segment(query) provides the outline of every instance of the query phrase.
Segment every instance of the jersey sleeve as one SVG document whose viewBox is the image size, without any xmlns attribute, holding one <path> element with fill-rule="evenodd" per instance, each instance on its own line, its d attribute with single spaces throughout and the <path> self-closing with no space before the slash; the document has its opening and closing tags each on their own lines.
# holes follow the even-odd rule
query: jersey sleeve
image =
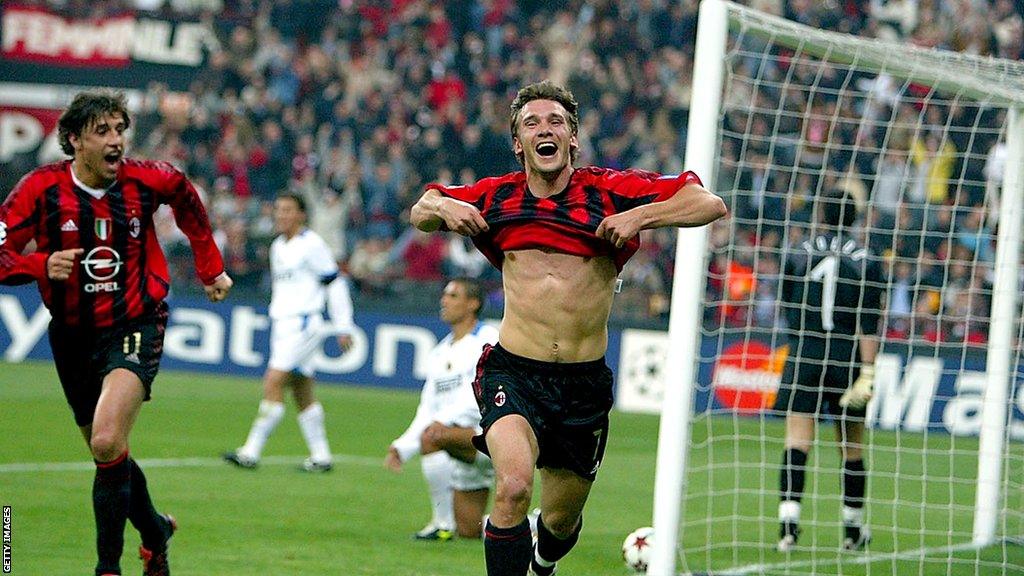
<svg viewBox="0 0 1024 576">
<path fill-rule="evenodd" d="M 623 171 L 609 171 L 602 176 L 602 184 L 610 193 L 617 210 L 621 212 L 643 205 L 666 200 L 686 185 L 693 184 L 702 185 L 700 178 L 691 170 L 678 175 L 662 175 L 641 170 L 632 169 Z"/>
<path fill-rule="evenodd" d="M 483 200 L 484 193 L 487 188 L 482 181 L 469 185 L 447 186 L 437 183 L 431 183 L 426 185 L 426 190 L 437 190 L 442 196 L 477 205 Z"/>
<path fill-rule="evenodd" d="M 431 408 L 434 402 L 434 382 L 432 378 L 428 378 L 424 384 L 421 392 L 420 401 L 415 415 L 412 421 L 404 432 L 392 442 L 391 446 L 396 449 L 402 462 L 405 462 L 421 452 L 420 438 L 423 432 L 434 420 L 434 415 Z"/>
<path fill-rule="evenodd" d="M 332 253 L 324 240 L 318 236 L 313 236 L 310 246 L 307 263 L 320 279 L 322 283 L 327 284 L 339 275 L 339 269 Z"/>
<path fill-rule="evenodd" d="M 336 276 L 327 286 L 327 304 L 334 332 L 338 334 L 345 334 L 350 335 L 354 332 L 353 308 L 348 280 L 344 277 Z"/>
<path fill-rule="evenodd" d="M 43 281 L 47 280 L 46 263 L 49 254 L 38 252 L 26 255 L 22 254 L 26 245 L 37 235 L 41 216 L 40 192 L 30 175 L 22 179 L 0 207 L 0 284 L 13 285 L 23 284 L 35 281 Z"/>
<path fill-rule="evenodd" d="M 215 243 L 211 226 L 204 206 L 195 188 L 183 173 L 168 164 L 164 164 L 160 201 L 171 206 L 176 224 L 189 240 L 193 253 L 194 263 L 197 274 L 204 284 L 210 285 L 225 271 L 221 253 Z"/>
<path fill-rule="evenodd" d="M 431 183 L 426 186 L 426 190 L 436 190 L 444 197 L 450 198 L 471 204 L 480 211 L 482 216 L 486 219 L 487 190 L 493 190 L 493 186 L 488 186 L 488 180 L 494 179 L 485 179 L 470 185 L 448 186 L 436 183 Z M 441 232 L 450 230 L 446 224 L 442 219 L 440 228 Z"/>
<path fill-rule="evenodd" d="M 885 282 L 881 270 L 880 262 L 872 258 L 866 264 L 861 307 L 861 311 L 859 320 L 861 333 L 870 336 L 878 335 L 878 330 L 882 311 Z"/>
<path fill-rule="evenodd" d="M 317 275 L 326 292 L 327 305 L 334 332 L 340 334 L 351 334 L 354 328 L 353 309 L 349 287 L 346 278 L 342 277 L 334 257 L 326 243 L 318 236 L 314 236 L 308 256 L 308 265 Z"/>
</svg>

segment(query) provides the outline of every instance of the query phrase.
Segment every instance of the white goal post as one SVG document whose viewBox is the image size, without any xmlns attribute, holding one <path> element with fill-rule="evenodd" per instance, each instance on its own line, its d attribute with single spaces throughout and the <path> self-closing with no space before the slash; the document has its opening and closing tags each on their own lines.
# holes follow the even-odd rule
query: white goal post
<svg viewBox="0 0 1024 576">
<path fill-rule="evenodd" d="M 928 88 L 922 100 L 953 95 L 946 100 L 953 107 L 964 101 L 1005 111 L 1005 121 L 998 136 L 1006 152 L 997 209 L 995 203 L 985 208 L 999 215 L 994 261 L 982 263 L 976 254 L 971 269 L 988 269 L 991 288 L 987 341 L 985 345 L 985 386 L 981 395 L 972 537 L 968 542 L 950 541 L 950 549 L 981 548 L 998 540 L 1000 515 L 1004 509 L 1006 484 L 1020 487 L 1021 479 L 1009 479 L 1003 466 L 1009 443 L 1008 421 L 1014 381 L 1020 368 L 1020 269 L 1024 191 L 1024 63 L 898 45 L 813 29 L 722 0 L 703 0 L 700 8 L 685 159 L 686 168 L 700 174 L 709 190 L 730 195 L 732 182 L 719 182 L 724 108 L 730 77 L 726 59 L 737 34 L 763 41 L 765 51 L 784 48 L 796 58 L 820 59 L 861 75 L 882 75 L 902 84 L 904 92 L 911 84 Z M 668 337 L 669 349 L 663 372 L 665 382 L 659 434 L 653 513 L 656 547 L 647 573 L 651 576 L 674 576 L 678 571 L 680 534 L 693 436 L 694 397 L 699 368 L 709 244 L 707 228 L 679 230 Z M 929 126 L 923 110 L 913 131 L 949 129 L 949 124 Z M 776 453 L 769 451 L 763 468 L 777 468 Z M 813 572 L 818 558 L 811 551 L 807 564 Z M 883 154 L 889 149 L 888 131 L 885 142 L 876 152 Z"/>
</svg>

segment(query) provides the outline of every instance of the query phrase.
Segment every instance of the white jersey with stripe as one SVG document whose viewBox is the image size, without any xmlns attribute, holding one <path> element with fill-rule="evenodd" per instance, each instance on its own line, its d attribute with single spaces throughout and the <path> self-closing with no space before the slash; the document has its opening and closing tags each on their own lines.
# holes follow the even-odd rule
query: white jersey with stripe
<svg viewBox="0 0 1024 576">
<path fill-rule="evenodd" d="M 325 303 L 329 304 L 331 319 L 335 329 L 342 332 L 351 329 L 352 306 L 345 280 L 339 277 L 339 268 L 325 241 L 313 231 L 306 229 L 289 239 L 282 235 L 277 237 L 271 245 L 270 258 L 272 277 L 272 296 L 268 314 L 273 320 L 323 313 Z"/>
<path fill-rule="evenodd" d="M 499 338 L 497 328 L 479 321 L 470 333 L 456 341 L 450 332 L 431 352 L 428 362 L 428 375 L 423 387 L 420 401 L 415 417 L 405 432 L 392 443 L 404 462 L 420 452 L 420 437 L 425 429 L 434 421 L 450 426 L 479 429 L 480 414 L 472 387 L 478 360 L 485 344 L 495 344 Z"/>
</svg>

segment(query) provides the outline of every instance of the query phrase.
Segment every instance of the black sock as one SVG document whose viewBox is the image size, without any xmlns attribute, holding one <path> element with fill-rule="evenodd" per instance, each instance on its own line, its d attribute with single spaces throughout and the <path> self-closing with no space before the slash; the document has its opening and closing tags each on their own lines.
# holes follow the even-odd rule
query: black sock
<svg viewBox="0 0 1024 576">
<path fill-rule="evenodd" d="M 133 459 L 128 458 L 131 469 L 131 492 L 128 518 L 134 527 L 139 531 L 143 546 L 154 552 L 162 552 L 165 548 L 169 533 L 167 523 L 156 510 L 151 500 L 145 476 L 141 469 Z"/>
<path fill-rule="evenodd" d="M 863 508 L 866 483 L 866 474 L 864 464 L 862 459 L 856 460 L 848 460 L 844 462 L 843 471 L 843 502 L 845 506 L 853 508 Z"/>
<path fill-rule="evenodd" d="M 93 489 L 93 503 L 97 532 L 97 546 L 98 560 L 96 573 L 120 573 L 120 558 L 122 553 L 124 540 L 124 530 L 130 506 L 131 467 L 127 452 L 110 462 L 96 462 L 96 472 Z"/>
<path fill-rule="evenodd" d="M 784 501 L 793 501 L 800 502 L 804 491 L 806 462 L 808 456 L 806 452 L 793 448 L 789 448 L 784 453 L 780 478 L 780 498 Z"/>
<path fill-rule="evenodd" d="M 545 561 L 553 563 L 564 557 L 577 543 L 583 524 L 582 516 L 581 516 L 573 533 L 563 540 L 555 535 L 543 524 L 543 516 L 537 518 L 537 543 L 536 554 Z M 543 576 L 554 569 L 539 566 L 534 559 L 534 571 Z"/>
<path fill-rule="evenodd" d="M 484 542 L 487 576 L 523 576 L 526 572 L 531 559 L 532 545 L 532 537 L 529 522 L 525 518 L 519 525 L 508 528 L 496 528 L 488 518 L 484 533 Z"/>
</svg>

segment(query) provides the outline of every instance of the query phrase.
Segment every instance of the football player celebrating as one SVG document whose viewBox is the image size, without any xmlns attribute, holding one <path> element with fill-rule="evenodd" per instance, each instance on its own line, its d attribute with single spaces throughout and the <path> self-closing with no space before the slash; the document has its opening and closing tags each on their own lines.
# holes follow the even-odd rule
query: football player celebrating
<svg viewBox="0 0 1024 576">
<path fill-rule="evenodd" d="M 474 387 L 481 410 L 483 431 L 473 442 L 492 458 L 496 475 L 495 501 L 485 532 L 485 557 L 488 576 L 522 576 L 528 569 L 540 576 L 547 576 L 576 543 L 582 527 L 582 512 L 600 466 L 608 436 L 608 414 L 612 405 L 612 374 L 605 362 L 609 316 L 619 270 L 638 248 L 640 230 L 672 226 L 702 226 L 727 214 L 723 201 L 703 188 L 695 173 L 664 177 L 650 172 L 572 166 L 578 147 L 578 105 L 570 91 L 547 81 L 522 88 L 512 103 L 509 116 L 513 150 L 525 170 L 459 187 L 431 184 L 411 211 L 411 223 L 425 232 L 444 228 L 471 237 L 479 250 L 502 272 L 506 305 L 497 344 L 483 350 Z M 527 514 L 533 493 L 534 468 L 540 468 L 541 510 L 534 549 Z"/>
<path fill-rule="evenodd" d="M 151 219 L 160 204 L 170 204 L 177 224 L 191 242 L 196 272 L 210 301 L 223 301 L 231 287 L 202 202 L 188 178 L 168 163 L 133 160 L 124 156 L 130 119 L 124 95 L 102 92 L 82 92 L 75 97 L 58 123 L 60 146 L 72 159 L 40 167 L 21 180 L 0 210 L 0 284 L 36 283 L 53 318 L 48 331 L 56 369 L 66 398 L 96 464 L 92 496 L 97 532 L 97 575 L 119 574 L 126 520 L 141 533 L 144 575 L 169 575 L 166 549 L 176 525 L 173 518 L 155 511 L 142 470 L 129 454 L 129 436 L 144 401 L 148 401 L 161 358 L 169 308 L 164 300 L 170 287 L 168 268 Z M 29 241 L 35 241 L 35 252 L 22 254 Z"/>
</svg>

